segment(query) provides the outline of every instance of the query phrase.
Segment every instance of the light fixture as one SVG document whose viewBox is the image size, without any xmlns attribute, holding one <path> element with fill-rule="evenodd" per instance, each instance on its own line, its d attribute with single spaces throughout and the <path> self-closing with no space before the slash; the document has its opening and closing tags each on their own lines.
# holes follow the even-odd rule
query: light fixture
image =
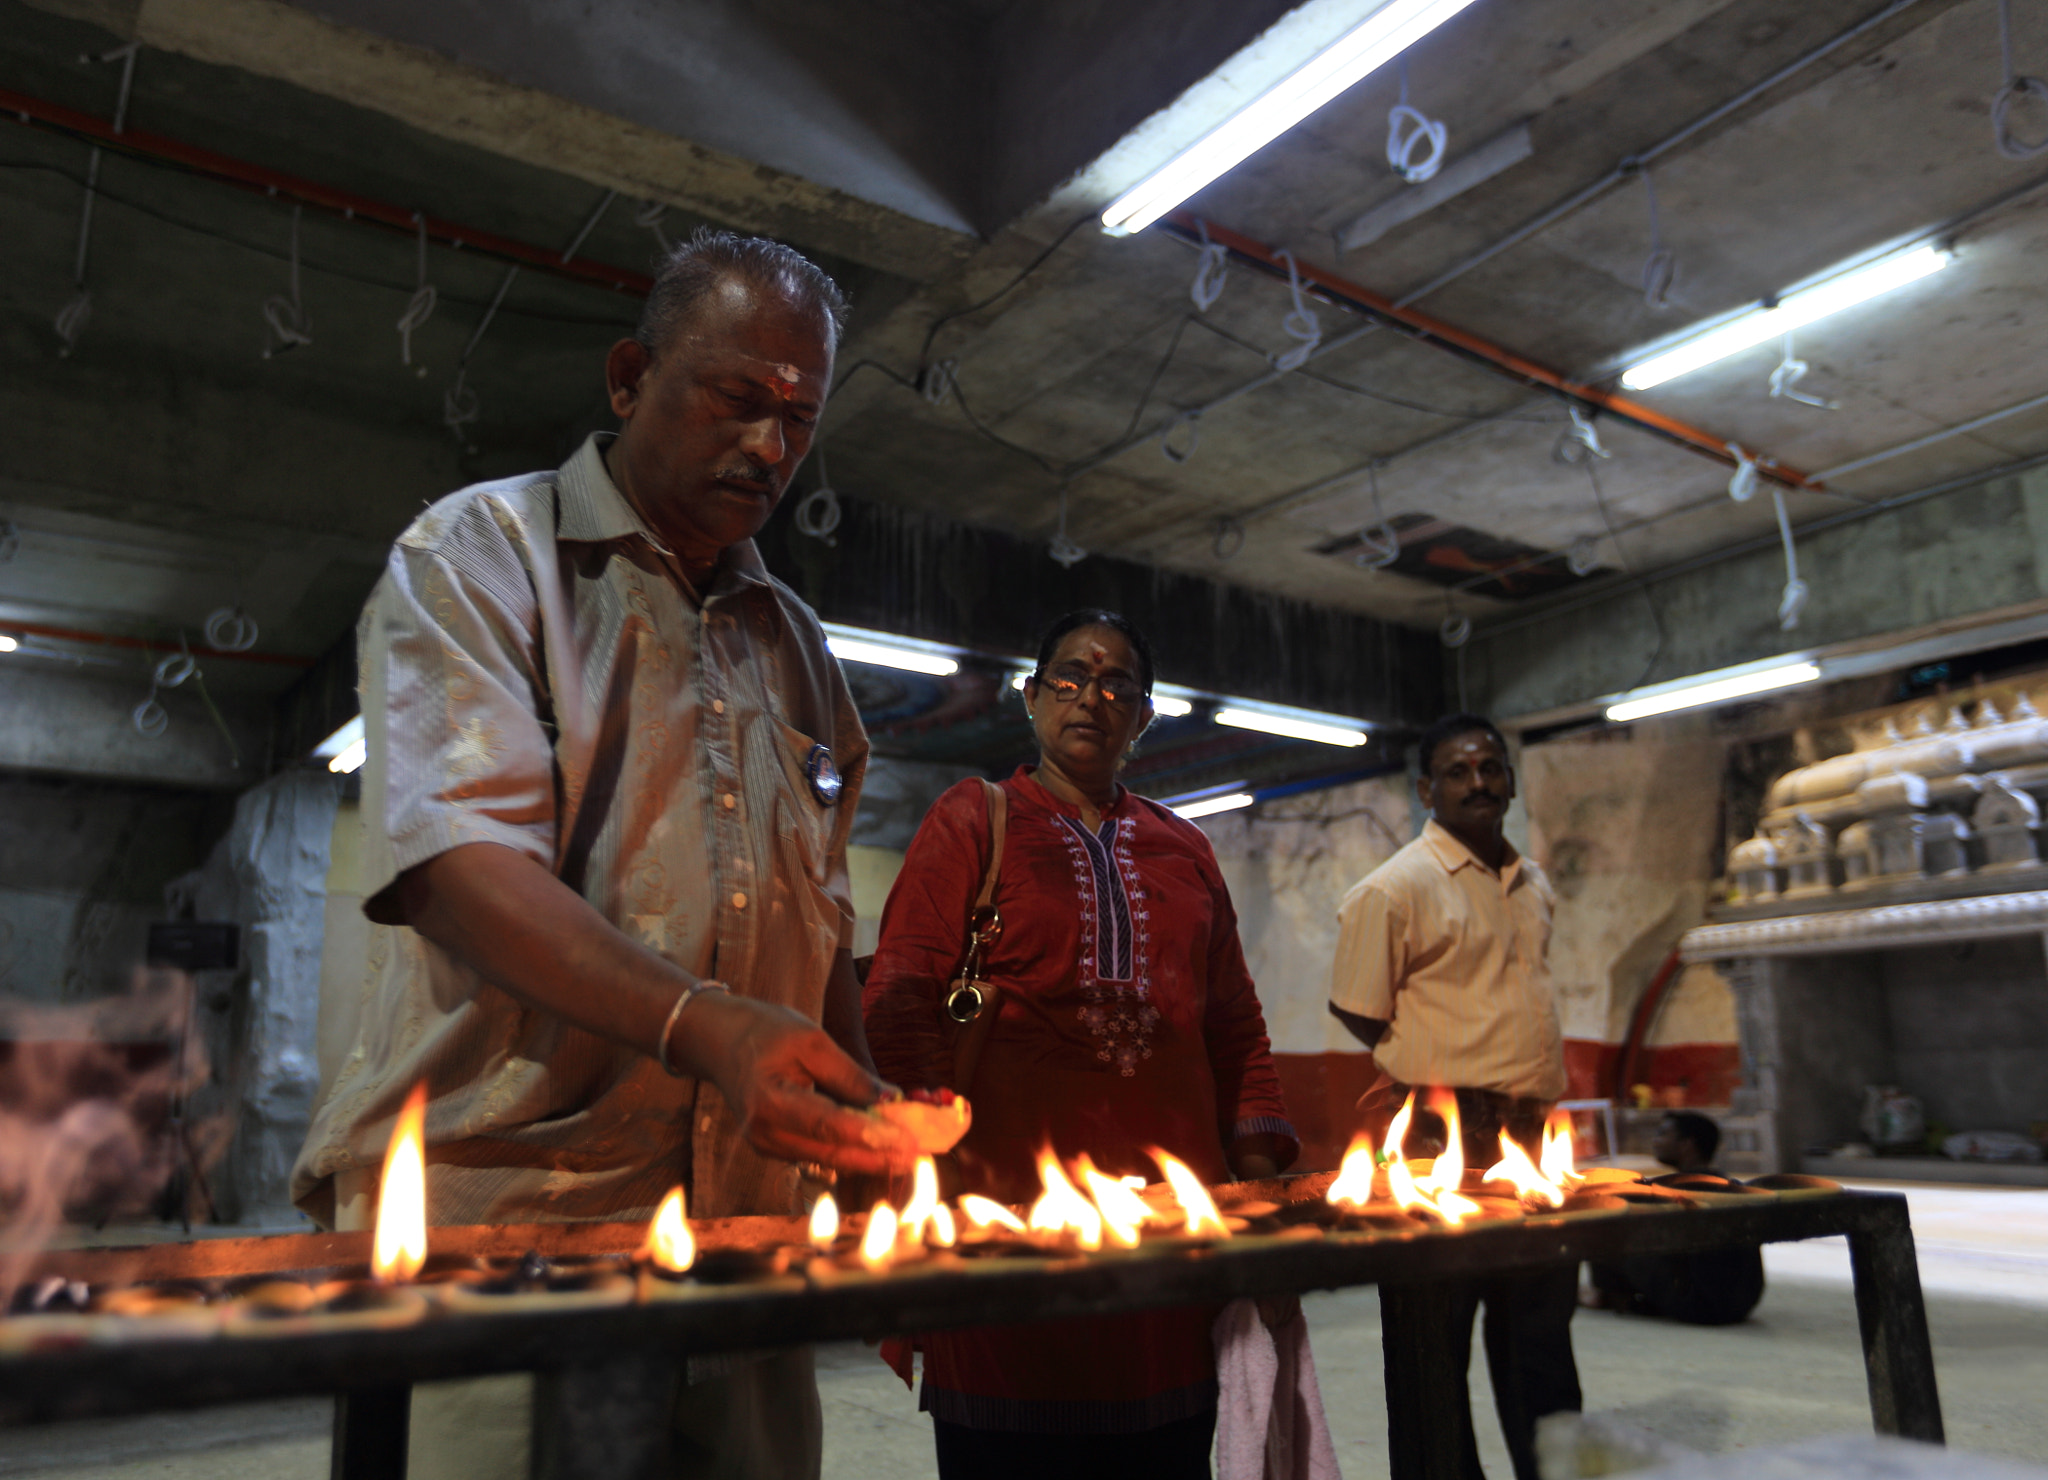
<svg viewBox="0 0 2048 1480">
<path fill-rule="evenodd" d="M 1142 229 L 1468 7 L 1474 0 L 1385 0 L 1368 17 L 1115 200 L 1101 215 L 1104 231 L 1122 236 Z"/>
<path fill-rule="evenodd" d="M 1238 792 L 1195 801 L 1170 808 L 1175 814 L 1185 819 L 1192 820 L 1250 806 L 1256 800 L 1253 794 L 1246 792 Z"/>
<path fill-rule="evenodd" d="M 1943 247 L 1928 245 L 1891 255 L 1824 278 L 1810 286 L 1784 294 L 1773 307 L 1754 307 L 1706 328 L 1692 332 L 1651 356 L 1627 366 L 1620 379 L 1624 389 L 1644 391 L 1760 344 L 1780 339 L 1787 333 L 1942 270 L 1954 255 Z"/>
<path fill-rule="evenodd" d="M 1367 743 L 1368 735 L 1355 722 L 1331 716 L 1272 710 L 1228 707 L 1217 711 L 1213 717 L 1218 724 L 1286 737 L 1345 747 L 1358 747 Z"/>
<path fill-rule="evenodd" d="M 317 745 L 312 752 L 314 759 L 327 759 L 329 771 L 338 774 L 348 774 L 360 769 L 365 762 L 367 751 L 363 719 L 359 713 Z"/>
<path fill-rule="evenodd" d="M 16 651 L 19 645 L 17 639 L 9 635 L 0 634 L 0 653 L 10 653 Z"/>
<path fill-rule="evenodd" d="M 960 668 L 957 659 L 935 644 L 826 623 L 828 648 L 842 661 L 891 668 L 942 677 L 954 674 Z"/>
<path fill-rule="evenodd" d="M 1686 680 L 1610 704 L 1604 711 L 1610 722 L 1624 722 L 1776 690 L 1818 680 L 1821 676 L 1820 666 L 1809 659 L 1746 669 L 1718 677 L 1703 677 Z"/>
</svg>

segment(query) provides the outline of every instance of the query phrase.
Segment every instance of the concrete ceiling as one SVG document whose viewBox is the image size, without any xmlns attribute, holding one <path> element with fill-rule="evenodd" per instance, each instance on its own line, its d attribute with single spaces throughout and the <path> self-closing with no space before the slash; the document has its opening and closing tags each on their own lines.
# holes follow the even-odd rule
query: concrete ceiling
<svg viewBox="0 0 2048 1480">
<path fill-rule="evenodd" d="M 1347 24 L 1359 0 L 885 4 L 589 1 L 564 26 L 540 3 L 418 7 L 382 0 L 0 0 L 0 88 L 110 117 L 120 65 L 80 58 L 139 37 L 130 126 L 548 247 L 563 247 L 608 190 L 621 191 L 578 255 L 646 272 L 658 245 L 634 215 L 652 201 L 670 238 L 703 220 L 774 232 L 815 253 L 854 293 L 842 386 L 823 438 L 833 483 L 850 493 L 1044 540 L 1066 494 L 1068 536 L 1089 550 L 1431 628 L 1453 598 L 1420 574 L 1504 549 L 1561 550 L 1588 539 L 1603 570 L 1656 567 L 1768 530 L 1768 499 L 1731 504 L 1724 467 L 1607 419 L 1597 478 L 1552 456 L 1566 417 L 1556 400 L 1380 328 L 1176 431 L 1176 462 L 1143 434 L 1268 372 L 1290 304 L 1285 284 L 1235 266 L 1213 310 L 1193 314 L 1194 253 L 1158 232 L 1112 240 L 1091 225 L 1104 200 L 1240 91 Z M 70 297 L 85 146 L 24 126 L 0 150 L 9 270 L 0 287 L 0 511 L 21 533 L 0 578 L 0 619 L 170 639 L 229 602 L 259 615 L 265 650 L 312 659 L 344 634 L 385 543 L 421 502 L 464 481 L 553 463 L 602 417 L 599 356 L 635 315 L 631 296 L 524 272 L 466 366 L 482 417 L 451 435 L 442 400 L 504 265 L 437 246 L 428 257 L 441 305 L 413 342 L 424 376 L 400 363 L 394 322 L 416 282 L 413 243 L 354 221 L 306 213 L 300 251 L 314 343 L 265 360 L 262 300 L 286 289 L 290 212 L 276 200 L 109 154 L 88 267 L 94 313 L 75 353 L 60 358 L 51 318 Z M 2013 193 L 2046 170 L 1995 152 L 1987 112 L 1999 69 L 1992 0 L 1919 0 L 1657 160 L 1663 234 L 1680 264 L 1668 309 L 1646 307 L 1638 280 L 1649 237 L 1643 186 L 1628 182 L 1420 297 L 1419 308 L 1576 377 L 1611 378 L 1626 351 L 1880 245 L 1965 217 L 1950 270 L 1798 338 L 1829 412 L 1769 398 L 1765 348 L 1645 394 L 1650 406 L 1811 471 L 2048 391 L 2035 365 L 2048 194 Z M 1359 214 L 1406 194 L 1383 158 L 1392 73 L 1370 79 L 1191 201 L 1197 213 L 1394 298 L 1413 294 L 1644 150 L 1886 7 L 1877 0 L 1482 0 L 1411 53 L 1410 100 L 1449 125 L 1451 161 L 1526 121 L 1530 157 L 1346 254 L 1335 238 Z M 1793 519 L 2048 449 L 2048 409 L 1791 496 Z M 1472 534 L 1399 570 L 1362 570 L 1345 543 L 1379 513 Z M 958 390 L 935 405 L 902 384 L 935 360 L 954 362 Z M 1464 593 L 1455 608 L 1483 618 L 1518 598 Z M 1326 343 L 1364 322 L 1321 304 Z M 276 687 L 286 672 L 244 664 L 238 683 Z"/>
</svg>

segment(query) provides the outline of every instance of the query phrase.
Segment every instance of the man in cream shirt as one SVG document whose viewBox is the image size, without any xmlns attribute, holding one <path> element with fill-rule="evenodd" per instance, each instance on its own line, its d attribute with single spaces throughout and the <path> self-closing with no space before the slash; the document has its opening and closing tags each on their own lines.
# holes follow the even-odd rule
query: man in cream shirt
<svg viewBox="0 0 2048 1480">
<path fill-rule="evenodd" d="M 1448 1088 L 1456 1091 L 1468 1167 L 1493 1164 L 1503 1130 L 1534 1152 L 1545 1117 L 1566 1084 L 1555 1001 L 1545 962 L 1554 898 L 1542 871 L 1507 843 L 1502 824 L 1516 789 L 1505 740 L 1489 720 L 1459 713 L 1436 722 L 1420 740 L 1418 794 L 1429 815 L 1422 833 L 1350 890 L 1339 909 L 1340 930 L 1329 1010 L 1372 1050 L 1380 1078 L 1361 1103 L 1377 1140 L 1410 1089 Z M 1568 1327 L 1576 1305 L 1577 1266 L 1462 1285 L 1453 1318 L 1457 1337 L 1468 1352 L 1472 1320 L 1483 1299 L 1489 1373 L 1517 1480 L 1536 1480 L 1533 1428 L 1543 1414 L 1580 1408 L 1581 1397 Z M 1416 1415 L 1390 1409 L 1390 1443 L 1394 1480 L 1407 1480 Z M 1466 1403 L 1462 1440 L 1466 1476 L 1481 1477 Z M 1389 1369 L 1400 1366 L 1405 1354 L 1389 1350 Z"/>
</svg>

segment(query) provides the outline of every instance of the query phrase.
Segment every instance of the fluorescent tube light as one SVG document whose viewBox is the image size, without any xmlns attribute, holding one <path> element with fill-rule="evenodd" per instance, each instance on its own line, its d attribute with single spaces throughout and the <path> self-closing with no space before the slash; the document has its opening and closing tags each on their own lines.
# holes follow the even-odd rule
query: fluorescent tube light
<svg viewBox="0 0 2048 1480">
<path fill-rule="evenodd" d="M 0 634 L 0 653 L 10 653 L 16 651 L 19 645 L 17 639 L 8 635 Z"/>
<path fill-rule="evenodd" d="M 1370 16 L 1118 198 L 1102 214 L 1103 230 L 1119 236 L 1145 227 L 1468 7 L 1474 0 L 1386 0 Z"/>
<path fill-rule="evenodd" d="M 1624 722 L 1799 685 L 1821 678 L 1819 665 L 1811 661 L 1799 661 L 1703 681 L 1695 681 L 1614 703 L 1604 711 L 1609 722 Z"/>
<path fill-rule="evenodd" d="M 363 718 L 358 714 L 318 744 L 312 751 L 313 758 L 327 760 L 329 771 L 339 774 L 348 774 L 360 769 L 366 758 L 366 742 Z"/>
<path fill-rule="evenodd" d="M 1171 808 L 1175 814 L 1185 819 L 1192 820 L 1249 806 L 1256 800 L 1252 793 L 1240 792 L 1200 800 Z"/>
<path fill-rule="evenodd" d="M 1368 737 L 1363 730 L 1351 726 L 1351 722 L 1337 720 L 1331 717 L 1297 715 L 1233 707 L 1220 709 L 1213 716 L 1217 724 L 1343 747 L 1358 747 L 1367 743 Z"/>
<path fill-rule="evenodd" d="M 832 624 L 826 624 L 828 648 L 841 660 L 943 677 L 958 672 L 958 660 L 938 645 Z"/>
<path fill-rule="evenodd" d="M 1840 273 L 1782 297 L 1775 308 L 1753 308 L 1684 339 L 1624 369 L 1620 384 L 1630 391 L 1647 390 L 1938 272 L 1952 260 L 1952 253 L 1937 246 L 1922 246 Z"/>
</svg>

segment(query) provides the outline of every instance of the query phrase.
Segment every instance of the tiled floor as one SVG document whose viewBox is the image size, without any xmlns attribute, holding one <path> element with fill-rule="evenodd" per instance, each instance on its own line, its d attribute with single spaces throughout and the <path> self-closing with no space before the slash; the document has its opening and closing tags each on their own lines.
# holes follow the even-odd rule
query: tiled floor
<svg viewBox="0 0 2048 1480">
<path fill-rule="evenodd" d="M 1693 1450 L 1716 1452 L 1834 1432 L 1867 1430 L 1869 1418 L 1845 1247 L 1838 1242 L 1768 1249 L 1771 1288 L 1753 1321 L 1732 1328 L 1698 1329 L 1582 1311 L 1574 1335 L 1587 1403 Z M 1905 1187 L 1911 1199 L 1951 1445 L 2031 1461 L 2048 1453 L 2048 1191 Z M 327 1475 L 326 1404 L 308 1402 L 0 1435 L 0 1476 L 35 1475 L 80 1480 L 315 1480 Z M 836 1480 L 933 1476 L 929 1430 L 911 1395 L 867 1348 L 849 1344 L 820 1351 L 820 1386 L 826 1414 L 826 1474 Z M 1386 1473 L 1377 1297 L 1366 1288 L 1306 1299 L 1324 1395 L 1344 1470 L 1354 1480 Z M 1494 1477 L 1507 1475 L 1481 1362 L 1471 1376 L 1483 1458 Z"/>
</svg>

